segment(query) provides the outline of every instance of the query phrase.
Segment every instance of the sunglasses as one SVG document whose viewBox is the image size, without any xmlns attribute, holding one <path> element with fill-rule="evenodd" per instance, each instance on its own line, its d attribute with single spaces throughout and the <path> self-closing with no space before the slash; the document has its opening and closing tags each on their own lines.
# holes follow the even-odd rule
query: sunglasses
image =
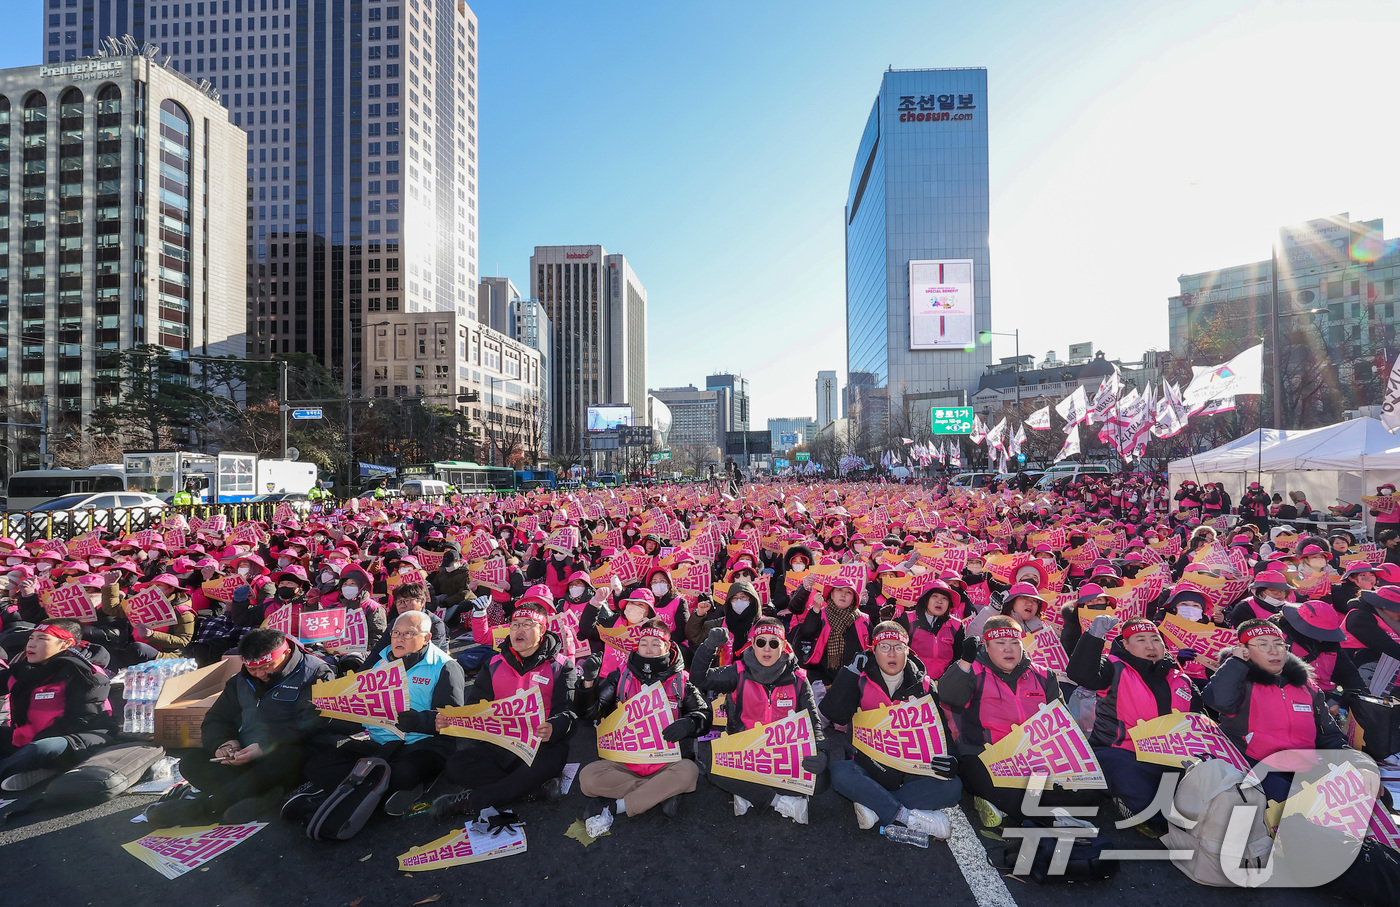
<svg viewBox="0 0 1400 907">
<path fill-rule="evenodd" d="M 783 641 L 774 636 L 764 636 L 756 637 L 753 641 L 754 646 L 760 648 L 769 648 L 778 649 L 782 647 Z"/>
</svg>

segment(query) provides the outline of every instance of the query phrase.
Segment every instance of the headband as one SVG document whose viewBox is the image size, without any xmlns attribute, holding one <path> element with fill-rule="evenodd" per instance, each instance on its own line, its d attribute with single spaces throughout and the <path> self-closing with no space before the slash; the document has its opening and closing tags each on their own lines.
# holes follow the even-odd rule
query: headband
<svg viewBox="0 0 1400 907">
<path fill-rule="evenodd" d="M 546 626 L 548 621 L 548 612 L 541 603 L 532 601 L 522 601 L 516 605 L 511 618 L 518 616 L 533 620 L 542 626 Z"/>
<path fill-rule="evenodd" d="M 884 642 L 888 642 L 907 643 L 906 635 L 902 631 L 893 629 L 888 629 L 875 634 L 872 645 L 878 645 Z"/>
<path fill-rule="evenodd" d="M 60 627 L 47 623 L 43 623 L 34 628 L 33 633 L 43 633 L 56 638 L 65 640 L 71 643 L 76 642 L 75 636 Z"/>
<path fill-rule="evenodd" d="M 1022 629 L 1011 627 L 997 627 L 984 631 L 984 641 L 989 641 L 1001 639 L 1010 639 L 1021 640 L 1023 636 Z"/>
<path fill-rule="evenodd" d="M 762 635 L 767 635 L 774 636 L 782 640 L 786 641 L 785 632 L 782 626 L 777 624 L 764 624 L 764 625 L 754 628 L 751 635 L 755 636 Z"/>
<path fill-rule="evenodd" d="M 1137 633 L 1154 633 L 1160 635 L 1160 631 L 1157 625 L 1150 620 L 1139 618 L 1127 622 L 1123 627 L 1120 634 L 1122 638 L 1126 638 Z"/>
<path fill-rule="evenodd" d="M 261 668 L 271 666 L 277 663 L 289 653 L 290 646 L 285 638 L 274 650 L 262 656 L 244 660 L 245 667 Z"/>
<path fill-rule="evenodd" d="M 669 644 L 671 640 L 670 633 L 663 627 L 643 627 L 638 631 L 637 636 L 638 641 L 643 638 L 655 638 Z"/>
<path fill-rule="evenodd" d="M 1244 631 L 1239 634 L 1240 640 L 1243 645 L 1246 645 L 1254 639 L 1266 636 L 1272 636 L 1283 638 L 1283 633 L 1278 627 L 1271 623 L 1256 626 Z"/>
</svg>

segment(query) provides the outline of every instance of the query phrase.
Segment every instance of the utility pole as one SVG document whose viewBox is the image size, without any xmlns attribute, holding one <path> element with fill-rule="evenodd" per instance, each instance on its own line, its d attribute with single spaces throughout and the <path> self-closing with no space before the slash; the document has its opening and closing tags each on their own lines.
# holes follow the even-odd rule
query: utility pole
<svg viewBox="0 0 1400 907">
<path fill-rule="evenodd" d="M 289 390 L 289 362 L 285 359 L 278 360 L 279 368 L 279 383 L 278 400 L 281 429 L 281 459 L 287 459 L 289 447 L 288 432 L 288 411 L 290 407 L 288 402 Z"/>
<path fill-rule="evenodd" d="M 1272 408 L 1273 428 L 1283 429 L 1282 412 L 1282 380 L 1280 364 L 1279 315 L 1278 309 L 1279 297 L 1277 243 L 1271 247 L 1271 278 L 1272 288 L 1270 312 L 1272 380 Z"/>
<path fill-rule="evenodd" d="M 39 414 L 39 448 L 41 468 L 49 469 L 48 450 L 49 431 L 48 398 L 45 394 L 41 399 L 41 406 Z"/>
</svg>

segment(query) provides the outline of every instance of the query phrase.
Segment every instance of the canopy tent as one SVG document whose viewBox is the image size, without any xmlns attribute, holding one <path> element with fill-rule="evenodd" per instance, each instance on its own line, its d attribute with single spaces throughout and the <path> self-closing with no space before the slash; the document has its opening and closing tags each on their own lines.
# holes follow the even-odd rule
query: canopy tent
<svg viewBox="0 0 1400 907">
<path fill-rule="evenodd" d="M 1260 481 L 1266 491 L 1286 496 L 1291 491 L 1302 491 L 1314 509 L 1325 513 L 1328 507 L 1343 501 L 1358 505 L 1362 494 L 1372 494 L 1377 485 L 1387 482 L 1400 483 L 1400 440 L 1390 434 L 1378 420 L 1366 417 L 1316 429 L 1281 431 L 1261 429 L 1214 449 L 1169 463 L 1169 478 L 1174 492 L 1186 478 L 1201 482 L 1220 482 L 1237 504 L 1251 481 Z"/>
</svg>

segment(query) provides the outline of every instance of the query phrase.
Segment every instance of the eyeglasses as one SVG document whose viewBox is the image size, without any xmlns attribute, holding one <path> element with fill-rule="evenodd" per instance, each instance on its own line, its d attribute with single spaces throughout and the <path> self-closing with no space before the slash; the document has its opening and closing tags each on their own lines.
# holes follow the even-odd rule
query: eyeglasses
<svg viewBox="0 0 1400 907">
<path fill-rule="evenodd" d="M 783 641 L 773 636 L 766 635 L 757 637 L 753 641 L 754 646 L 760 648 L 769 648 L 778 649 L 782 647 Z"/>
<path fill-rule="evenodd" d="M 422 631 L 394 631 L 390 634 L 392 639 L 408 639 L 422 635 L 429 635 Z"/>
<path fill-rule="evenodd" d="M 876 647 L 876 651 L 882 654 L 894 654 L 907 652 L 908 648 L 907 645 L 900 643 L 879 643 Z"/>
<path fill-rule="evenodd" d="M 1276 654 L 1281 653 L 1287 650 L 1287 645 L 1282 642 L 1271 642 L 1259 644 L 1251 642 L 1248 647 L 1265 654 Z"/>
<path fill-rule="evenodd" d="M 531 620 L 525 620 L 521 621 L 512 621 L 509 625 L 509 629 L 513 631 L 518 630 L 527 630 L 539 626 L 538 622 Z"/>
</svg>

